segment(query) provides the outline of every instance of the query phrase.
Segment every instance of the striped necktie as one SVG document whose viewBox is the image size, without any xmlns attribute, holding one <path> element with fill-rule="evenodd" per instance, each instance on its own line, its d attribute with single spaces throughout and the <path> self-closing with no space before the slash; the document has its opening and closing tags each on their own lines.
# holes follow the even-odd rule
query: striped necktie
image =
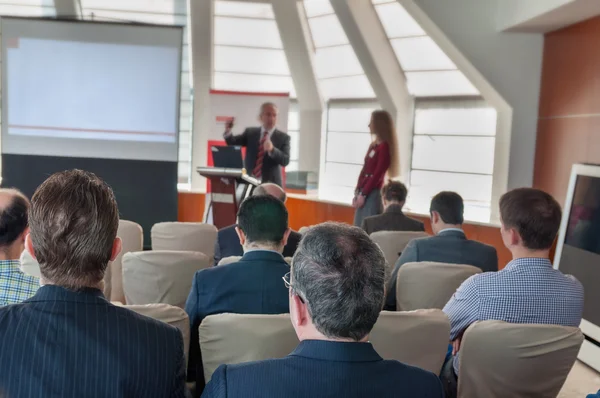
<svg viewBox="0 0 600 398">
<path fill-rule="evenodd" d="M 259 143 L 259 146 L 257 158 L 255 166 L 253 170 L 253 175 L 259 180 L 262 176 L 262 168 L 264 157 L 264 144 L 268 137 L 268 133 L 269 132 L 265 131 L 262 136 Z"/>
</svg>

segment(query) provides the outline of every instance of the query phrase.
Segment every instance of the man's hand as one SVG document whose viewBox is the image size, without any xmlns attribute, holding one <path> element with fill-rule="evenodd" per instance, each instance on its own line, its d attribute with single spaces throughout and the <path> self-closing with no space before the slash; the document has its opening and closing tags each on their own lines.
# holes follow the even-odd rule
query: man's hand
<svg viewBox="0 0 600 398">
<path fill-rule="evenodd" d="M 357 196 L 356 201 L 356 208 L 361 208 L 364 206 L 365 202 L 365 196 L 364 196 L 361 194 Z"/>
<path fill-rule="evenodd" d="M 232 118 L 226 123 L 226 127 L 225 134 L 230 134 L 234 125 L 235 119 L 236 118 Z"/>
<path fill-rule="evenodd" d="M 458 337 L 452 342 L 452 349 L 453 347 L 452 354 L 453 356 L 457 354 L 458 353 L 460 349 L 462 336 Z"/>
<path fill-rule="evenodd" d="M 264 149 L 265 151 L 270 153 L 272 152 L 274 148 L 273 144 L 271 140 L 267 138 L 264 143 Z"/>
</svg>

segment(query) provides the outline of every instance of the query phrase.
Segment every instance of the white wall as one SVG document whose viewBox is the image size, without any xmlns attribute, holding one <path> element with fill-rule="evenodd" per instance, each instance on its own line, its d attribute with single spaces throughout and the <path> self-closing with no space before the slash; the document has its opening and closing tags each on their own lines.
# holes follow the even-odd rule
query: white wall
<svg viewBox="0 0 600 398">
<path fill-rule="evenodd" d="M 509 162 L 508 189 L 532 185 L 540 87 L 543 44 L 542 34 L 502 33 L 498 32 L 498 8 L 504 0 L 454 0 L 450 1 L 428 0 L 415 0 L 415 2 L 442 31 L 454 45 L 498 92 L 513 109 L 513 118 Z"/>
<path fill-rule="evenodd" d="M 504 30 L 532 19 L 538 17 L 564 5 L 576 1 L 574 0 L 503 0 L 499 5 L 499 14 L 498 27 L 500 30 Z"/>
</svg>

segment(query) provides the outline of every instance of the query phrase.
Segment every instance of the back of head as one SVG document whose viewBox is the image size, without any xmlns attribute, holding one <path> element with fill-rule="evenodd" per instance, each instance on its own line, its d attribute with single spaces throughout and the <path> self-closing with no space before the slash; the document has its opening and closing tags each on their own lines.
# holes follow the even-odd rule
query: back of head
<svg viewBox="0 0 600 398">
<path fill-rule="evenodd" d="M 263 183 L 255 188 L 252 193 L 252 196 L 260 196 L 269 195 L 274 197 L 278 199 L 282 202 L 285 203 L 287 199 L 287 196 L 285 192 L 281 187 L 276 184 L 272 183 Z"/>
<path fill-rule="evenodd" d="M 443 191 L 434 196 L 431 201 L 430 208 L 430 213 L 436 212 L 439 213 L 441 219 L 445 224 L 458 225 L 462 225 L 464 221 L 464 205 L 462 197 L 458 193 L 447 191 Z"/>
<path fill-rule="evenodd" d="M 381 191 L 381 195 L 384 200 L 389 203 L 391 202 L 404 203 L 406 200 L 407 194 L 407 190 L 406 186 L 402 183 L 398 181 L 394 181 L 390 180 L 386 185 L 384 185 Z"/>
<path fill-rule="evenodd" d="M 388 175 L 393 178 L 399 175 L 399 163 L 398 146 L 395 126 L 394 125 L 394 121 L 390 113 L 384 110 L 377 110 L 372 112 L 371 118 L 372 130 L 381 142 L 385 142 L 388 144 L 390 153 L 390 165 L 388 171 Z"/>
<path fill-rule="evenodd" d="M 384 288 L 386 275 L 385 258 L 381 250 L 362 229 L 338 223 L 325 223 L 311 228 L 303 237 L 294 257 L 292 268 L 292 285 L 297 294 L 305 300 L 314 325 L 320 333 L 331 339 L 348 339 L 359 341 L 368 335 L 377 320 L 385 299 Z"/>
<path fill-rule="evenodd" d="M 513 229 L 517 231 L 522 240 L 524 247 L 531 250 L 545 250 L 551 248 L 560 227 L 562 213 L 561 208 L 557 201 L 550 195 L 543 191 L 531 188 L 520 188 L 508 192 L 503 195 L 500 200 L 500 213 L 501 221 L 506 229 Z"/>
<path fill-rule="evenodd" d="M 28 226 L 28 221 L 29 201 L 21 192 L 15 189 L 0 189 L 0 250 L 8 250 L 17 240 L 23 236 Z"/>
<path fill-rule="evenodd" d="M 38 187 L 32 199 L 30 215 L 30 234 L 35 255 L 40 265 L 40 271 L 44 279 L 54 284 L 75 290 L 90 286 L 94 286 L 101 282 L 112 253 L 112 249 L 117 233 L 119 218 L 117 205 L 112 189 L 103 181 L 92 173 L 79 170 L 71 170 L 54 174 Z"/>
<path fill-rule="evenodd" d="M 253 196 L 245 200 L 240 207 L 237 215 L 238 223 L 238 228 L 245 234 L 247 243 L 253 243 L 274 246 L 278 246 L 283 241 L 285 233 L 288 228 L 288 213 L 283 203 L 278 199 L 269 195 L 261 195 L 259 196 Z"/>
</svg>

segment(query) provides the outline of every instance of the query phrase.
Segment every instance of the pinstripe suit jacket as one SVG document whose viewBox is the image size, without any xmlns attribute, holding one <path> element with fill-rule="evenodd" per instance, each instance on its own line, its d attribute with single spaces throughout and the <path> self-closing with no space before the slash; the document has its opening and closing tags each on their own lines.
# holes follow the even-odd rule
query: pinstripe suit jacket
<svg viewBox="0 0 600 398">
<path fill-rule="evenodd" d="M 176 328 L 109 303 L 99 290 L 91 289 L 75 292 L 56 286 L 42 286 L 34 296 L 23 303 L 0 308 L 0 396 L 8 398 L 41 397 L 185 397 L 185 387 L 183 341 L 180 333 Z"/>
<path fill-rule="evenodd" d="M 363 343 L 305 340 L 286 358 L 230 365 L 222 365 L 215 371 L 201 398 L 299 398 L 312 397 L 377 398 L 407 397 L 414 398 L 444 398 L 442 385 L 438 377 L 432 373 L 391 360 L 384 360 L 379 356 L 370 343 Z"/>
</svg>

